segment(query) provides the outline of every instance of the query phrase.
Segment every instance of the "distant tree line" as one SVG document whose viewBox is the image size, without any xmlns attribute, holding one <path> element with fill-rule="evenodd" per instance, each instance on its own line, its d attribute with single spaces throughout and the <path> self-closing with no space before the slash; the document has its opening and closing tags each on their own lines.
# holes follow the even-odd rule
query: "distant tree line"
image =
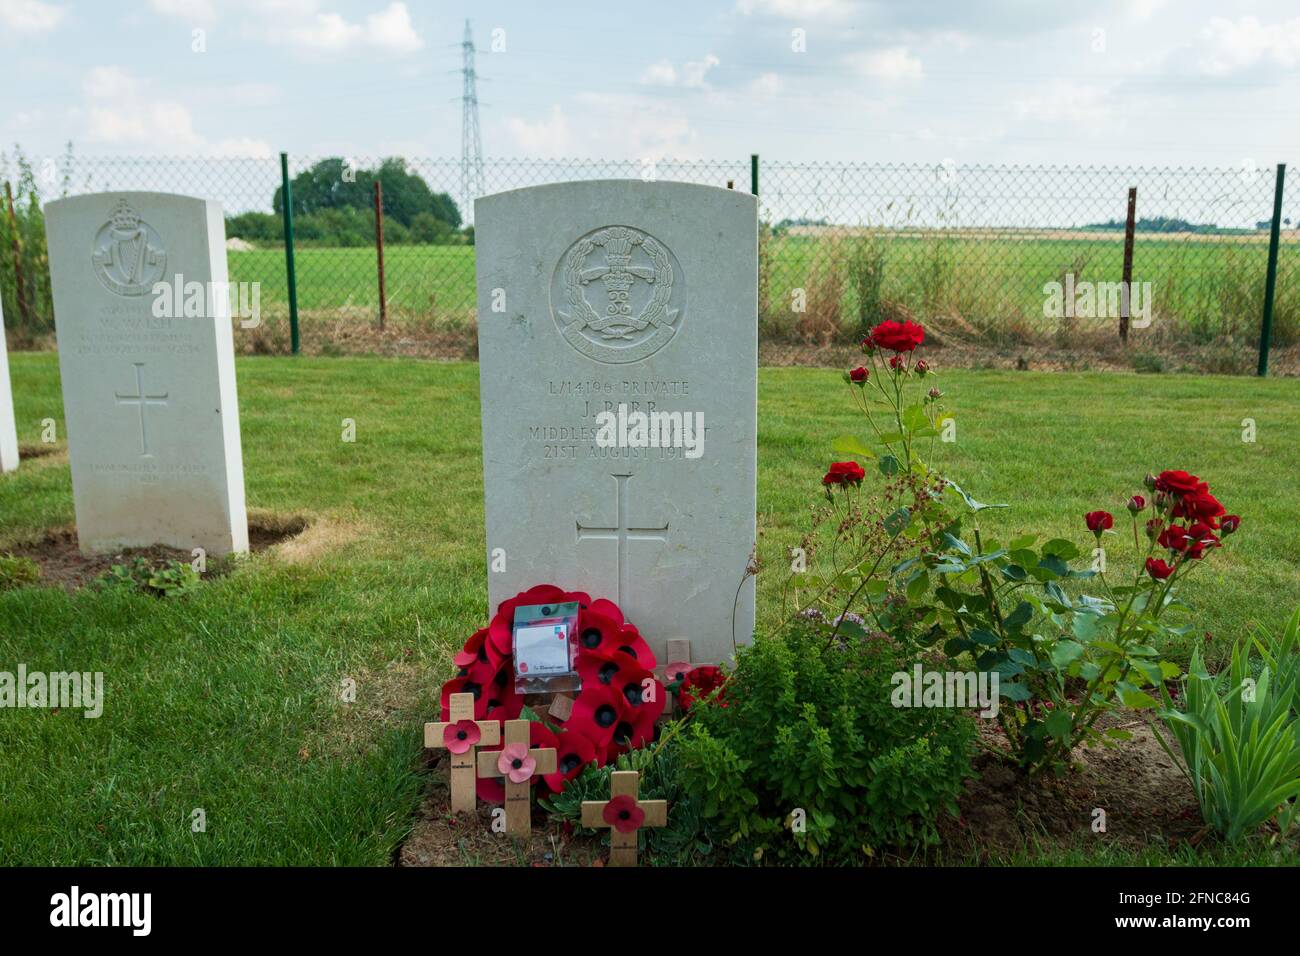
<svg viewBox="0 0 1300 956">
<path fill-rule="evenodd" d="M 461 230 L 462 214 L 449 194 L 433 191 L 419 175 L 407 169 L 404 158 L 385 158 L 376 169 L 350 167 L 340 156 L 323 159 L 291 179 L 295 241 L 309 245 L 354 247 L 374 244 L 375 232 L 373 201 L 374 181 L 382 185 L 385 244 L 472 244 L 472 230 Z M 283 188 L 278 186 L 272 198 L 273 213 L 247 212 L 227 217 L 227 235 L 258 243 L 280 243 L 283 239 Z"/>
<path fill-rule="evenodd" d="M 1218 226 L 1212 223 L 1204 224 L 1196 224 L 1180 218 L 1170 217 L 1143 217 L 1135 220 L 1135 232 L 1162 233 L 1231 234 L 1246 232 L 1250 230 Z M 1088 230 L 1126 231 L 1126 220 L 1113 219 L 1105 222 L 1089 224 L 1082 228 Z"/>
</svg>

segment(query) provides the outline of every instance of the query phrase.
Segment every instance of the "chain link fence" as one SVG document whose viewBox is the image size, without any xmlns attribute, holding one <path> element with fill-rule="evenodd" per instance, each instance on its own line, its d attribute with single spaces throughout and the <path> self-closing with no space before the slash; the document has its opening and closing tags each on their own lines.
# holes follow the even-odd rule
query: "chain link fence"
<svg viewBox="0 0 1300 956">
<path fill-rule="evenodd" d="M 1253 371 L 1259 344 L 1275 185 L 1274 169 L 967 166 L 963 165 L 709 161 L 492 160 L 466 171 L 458 160 L 289 157 L 294 196 L 296 286 L 303 345 L 307 351 L 404 351 L 472 355 L 475 302 L 472 204 L 465 197 L 539 184 L 603 178 L 692 182 L 758 191 L 763 228 L 760 249 L 761 338 L 768 359 L 791 355 L 835 361 L 867 328 L 885 318 L 913 317 L 926 323 L 935 341 L 967 364 L 1065 360 L 1071 366 L 1118 363 L 1148 369 Z M 245 351 L 287 350 L 289 306 L 278 158 L 78 157 L 28 163 L 0 157 L 0 179 L 14 181 L 19 216 L 0 216 L 0 284 L 7 316 L 17 316 L 15 273 L 26 271 L 26 310 L 19 323 L 33 330 L 52 328 L 47 295 L 41 296 L 43 235 L 29 206 L 68 193 L 138 189 L 177 192 L 219 199 L 226 210 L 231 281 L 259 283 L 263 326 L 239 333 Z M 1284 197 L 1273 322 L 1274 370 L 1300 372 L 1300 240 L 1290 197 Z M 1129 189 L 1136 188 L 1129 339 L 1121 349 L 1118 335 Z M 371 184 L 384 182 L 384 285 L 387 327 L 379 330 L 380 292 Z M 10 253 L 15 223 L 24 254 Z"/>
</svg>

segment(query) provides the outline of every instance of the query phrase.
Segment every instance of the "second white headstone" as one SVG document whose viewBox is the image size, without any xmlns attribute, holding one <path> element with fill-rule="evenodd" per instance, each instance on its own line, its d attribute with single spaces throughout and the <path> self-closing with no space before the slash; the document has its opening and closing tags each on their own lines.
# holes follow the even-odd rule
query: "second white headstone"
<svg viewBox="0 0 1300 956">
<path fill-rule="evenodd" d="M 45 208 L 56 326 L 79 544 L 89 554 L 157 544 L 215 555 L 247 551 L 248 539 L 232 335 L 226 291 L 227 271 L 222 210 L 217 202 L 170 194 L 123 192 L 79 196 L 50 202 Z"/>
</svg>

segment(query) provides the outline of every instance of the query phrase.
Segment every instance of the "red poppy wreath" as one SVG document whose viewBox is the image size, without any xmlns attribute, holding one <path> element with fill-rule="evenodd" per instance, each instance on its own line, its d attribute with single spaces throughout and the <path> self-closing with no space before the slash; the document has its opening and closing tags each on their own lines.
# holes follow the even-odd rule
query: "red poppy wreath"
<svg viewBox="0 0 1300 956">
<path fill-rule="evenodd" d="M 516 606 L 578 602 L 578 653 L 575 664 L 583 682 L 568 719 L 550 720 L 561 729 L 558 734 L 539 722 L 530 724 L 531 746 L 557 749 L 557 771 L 541 778 L 557 794 L 591 762 L 602 766 L 629 750 L 642 747 L 653 740 L 654 725 L 664 708 L 666 690 L 653 674 L 657 661 L 646 642 L 613 601 L 592 598 L 584 592 L 567 592 L 553 585 L 537 585 L 501 603 L 489 626 L 474 633 L 454 659 L 459 673 L 443 685 L 441 693 L 441 721 L 449 721 L 451 694 L 473 693 L 475 720 L 507 720 L 519 718 L 524 705 L 523 697 L 515 692 L 511 629 Z M 503 779 L 480 778 L 477 784 L 479 798 L 492 803 L 504 802 Z M 485 751 L 499 750 L 501 745 L 481 749 Z"/>
</svg>

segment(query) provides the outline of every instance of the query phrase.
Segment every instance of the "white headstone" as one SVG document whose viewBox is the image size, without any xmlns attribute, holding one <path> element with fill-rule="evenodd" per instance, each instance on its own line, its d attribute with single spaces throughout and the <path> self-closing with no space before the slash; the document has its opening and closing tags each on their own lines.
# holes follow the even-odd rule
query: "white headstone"
<svg viewBox="0 0 1300 956">
<path fill-rule="evenodd" d="M 3 315 L 3 309 L 0 305 L 0 473 L 16 470 L 19 463 L 19 456 L 10 377 L 8 364 Z"/>
<path fill-rule="evenodd" d="M 533 584 L 550 583 L 616 601 L 662 660 L 668 639 L 690 639 L 694 661 L 721 661 L 753 637 L 754 589 L 746 571 L 755 543 L 757 358 L 757 203 L 750 194 L 694 184 L 592 181 L 532 187 L 481 198 L 475 204 L 479 350 L 490 602 L 492 606 Z M 703 423 L 702 443 L 688 448 L 689 431 L 673 429 L 674 417 L 686 427 Z M 642 447 L 654 428 L 662 447 Z"/>
<path fill-rule="evenodd" d="M 247 528 L 231 322 L 229 312 L 223 215 L 217 202 L 176 195 L 124 191 L 56 200 L 45 207 L 53 301 L 80 549 L 90 553 L 157 544 L 216 555 L 247 550 Z"/>
</svg>

